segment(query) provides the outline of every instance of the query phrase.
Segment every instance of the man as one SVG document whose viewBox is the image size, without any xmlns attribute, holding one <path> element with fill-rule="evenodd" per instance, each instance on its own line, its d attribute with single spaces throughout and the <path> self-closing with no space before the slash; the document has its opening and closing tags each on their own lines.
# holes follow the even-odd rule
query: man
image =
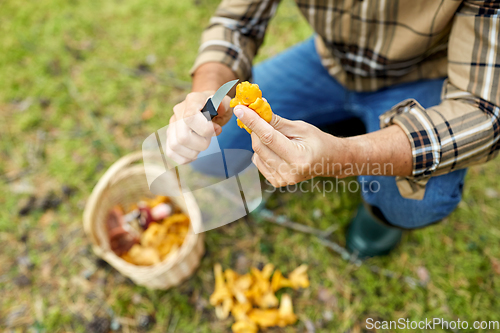
<svg viewBox="0 0 500 333">
<path fill-rule="evenodd" d="M 171 123 L 186 118 L 168 130 L 167 155 L 179 163 L 188 163 L 207 147 L 214 130 L 222 149 L 254 149 L 253 162 L 270 183 L 277 187 L 292 184 L 318 176 L 341 177 L 356 174 L 361 185 L 364 203 L 351 223 L 347 237 L 347 247 L 361 256 L 372 256 L 388 253 L 399 241 L 402 229 L 420 228 L 439 221 L 450 214 L 460 201 L 467 167 L 493 159 L 500 151 L 500 33 L 500 1 L 412 0 L 297 0 L 298 7 L 316 32 L 312 38 L 252 68 L 252 60 L 263 40 L 267 24 L 275 12 L 278 1 L 250 0 L 223 0 L 203 35 L 199 55 L 192 70 L 193 90 L 182 103 L 175 106 Z M 225 100 L 212 124 L 199 114 L 207 98 L 224 83 L 235 78 L 256 82 L 276 114 L 269 125 L 246 107 L 238 106 L 232 111 L 228 106 L 229 96 Z M 353 116 L 359 117 L 365 124 L 368 134 L 349 138 L 340 138 L 321 131 L 316 127 Z M 236 126 L 236 116 L 254 132 L 250 135 Z M 318 163 L 326 167 L 316 173 Z"/>
</svg>

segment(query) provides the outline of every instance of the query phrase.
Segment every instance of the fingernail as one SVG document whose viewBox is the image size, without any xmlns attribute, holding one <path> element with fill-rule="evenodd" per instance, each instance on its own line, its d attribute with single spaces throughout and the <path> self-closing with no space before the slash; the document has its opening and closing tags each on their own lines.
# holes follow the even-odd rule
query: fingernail
<svg viewBox="0 0 500 333">
<path fill-rule="evenodd" d="M 236 106 L 234 109 L 234 113 L 238 118 L 242 118 L 244 114 L 244 109 L 242 107 Z"/>
</svg>

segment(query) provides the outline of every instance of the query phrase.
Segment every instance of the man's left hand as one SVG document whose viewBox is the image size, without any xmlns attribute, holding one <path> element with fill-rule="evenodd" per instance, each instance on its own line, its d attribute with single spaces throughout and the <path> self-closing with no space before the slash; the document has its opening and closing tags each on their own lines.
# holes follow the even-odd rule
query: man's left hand
<svg viewBox="0 0 500 333">
<path fill-rule="evenodd" d="M 273 186 L 280 187 L 294 184 L 318 176 L 336 176 L 334 170 L 329 170 L 328 165 L 341 165 L 345 162 L 347 153 L 347 146 L 343 139 L 330 135 L 303 121 L 291 121 L 274 114 L 269 124 L 255 112 L 247 107 L 239 105 L 234 108 L 234 113 L 252 132 L 251 136 L 254 153 L 252 160 L 259 170 Z M 335 161 L 326 156 L 336 156 Z"/>
</svg>

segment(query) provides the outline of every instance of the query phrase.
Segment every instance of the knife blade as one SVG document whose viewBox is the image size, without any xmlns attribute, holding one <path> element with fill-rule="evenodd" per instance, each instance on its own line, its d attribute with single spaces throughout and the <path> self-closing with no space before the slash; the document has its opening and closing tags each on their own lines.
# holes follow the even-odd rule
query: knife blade
<svg viewBox="0 0 500 333">
<path fill-rule="evenodd" d="M 217 111 L 219 106 L 223 99 L 239 80 L 237 79 L 228 82 L 222 85 L 211 98 L 209 98 L 204 106 L 201 111 L 204 114 L 208 121 L 210 121 L 219 114 Z"/>
</svg>

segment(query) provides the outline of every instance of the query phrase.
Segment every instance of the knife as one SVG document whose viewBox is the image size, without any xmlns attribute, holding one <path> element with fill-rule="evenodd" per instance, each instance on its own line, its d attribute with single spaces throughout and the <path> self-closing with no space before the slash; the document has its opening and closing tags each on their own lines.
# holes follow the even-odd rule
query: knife
<svg viewBox="0 0 500 333">
<path fill-rule="evenodd" d="M 204 114 L 208 121 L 210 121 L 219 114 L 217 111 L 219 106 L 223 99 L 239 80 L 237 78 L 236 80 L 230 81 L 222 85 L 211 98 L 208 99 L 205 105 L 201 111 Z"/>
</svg>

